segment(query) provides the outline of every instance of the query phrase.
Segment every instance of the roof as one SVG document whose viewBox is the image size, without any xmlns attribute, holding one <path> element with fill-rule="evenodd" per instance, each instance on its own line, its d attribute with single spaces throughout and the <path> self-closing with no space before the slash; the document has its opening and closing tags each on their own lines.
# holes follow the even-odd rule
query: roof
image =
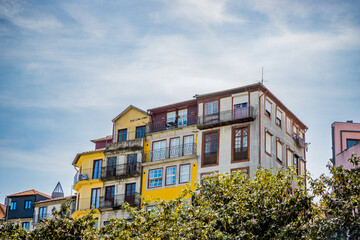
<svg viewBox="0 0 360 240">
<path fill-rule="evenodd" d="M 34 189 L 30 189 L 32 190 L 29 190 L 21 192 L 14 194 L 6 196 L 8 197 L 12 197 L 25 196 L 38 195 L 36 194 L 41 195 L 50 199 L 52 198 L 50 196 L 38 191 Z"/>
<path fill-rule="evenodd" d="M 173 107 L 176 108 L 176 107 L 180 107 L 188 105 L 196 105 L 197 101 L 196 99 L 189 99 L 191 100 L 187 100 L 170 104 L 154 108 L 146 110 L 149 112 L 160 112 L 162 110 L 166 110 Z"/>
<path fill-rule="evenodd" d="M 49 199 L 36 202 L 35 204 L 50 202 L 60 201 L 73 198 L 76 198 L 76 195 L 71 195 L 73 196 L 60 197 L 62 198 Z"/>
<path fill-rule="evenodd" d="M 0 203 L 0 219 L 4 219 L 6 215 L 6 206 Z"/>
<path fill-rule="evenodd" d="M 127 108 L 118 115 L 112 120 L 114 122 L 120 118 L 122 116 L 128 111 L 131 109 L 134 109 L 145 114 L 146 116 L 147 114 L 147 112 L 136 107 L 132 105 L 129 105 Z"/>
<path fill-rule="evenodd" d="M 98 142 L 110 140 L 112 140 L 113 136 L 111 135 L 109 136 L 104 137 L 97 139 L 92 140 L 90 141 L 94 143 Z"/>
<path fill-rule="evenodd" d="M 93 153 L 100 152 L 101 152 L 105 151 L 106 148 L 98 148 L 100 149 L 86 151 L 81 153 L 78 153 L 75 157 L 72 164 L 73 165 L 75 166 L 80 157 L 80 156 Z"/>
<path fill-rule="evenodd" d="M 295 119 L 298 124 L 303 128 L 307 130 L 308 128 L 301 120 L 284 105 L 278 98 L 261 83 L 260 82 L 258 83 L 252 84 L 240 87 L 225 90 L 216 92 L 209 93 L 207 94 L 195 95 L 198 100 L 202 100 L 208 98 L 215 97 L 221 95 L 229 95 L 245 91 L 254 91 L 258 90 L 264 92 L 265 95 L 270 96 L 273 101 L 283 110 L 286 111 L 291 118 Z"/>
</svg>

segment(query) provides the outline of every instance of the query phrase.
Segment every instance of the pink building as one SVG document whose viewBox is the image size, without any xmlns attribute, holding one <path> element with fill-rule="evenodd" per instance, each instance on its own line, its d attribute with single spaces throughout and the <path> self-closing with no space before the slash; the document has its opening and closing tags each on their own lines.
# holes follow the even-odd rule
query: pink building
<svg viewBox="0 0 360 240">
<path fill-rule="evenodd" d="M 332 125 L 332 148 L 333 156 L 332 160 L 334 165 L 337 166 L 343 165 L 344 167 L 349 169 L 353 167 L 353 165 L 347 161 L 353 153 L 360 157 L 360 123 L 353 123 L 353 121 L 348 121 L 346 122 L 334 122 Z"/>
</svg>

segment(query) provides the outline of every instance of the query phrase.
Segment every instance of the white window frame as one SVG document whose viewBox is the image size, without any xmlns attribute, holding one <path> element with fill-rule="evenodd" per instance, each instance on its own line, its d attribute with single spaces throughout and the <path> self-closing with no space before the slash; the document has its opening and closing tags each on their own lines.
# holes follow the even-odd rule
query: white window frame
<svg viewBox="0 0 360 240">
<path fill-rule="evenodd" d="M 267 99 L 265 99 L 265 115 L 269 117 L 270 118 L 271 118 L 272 108 L 272 102 Z"/>
<path fill-rule="evenodd" d="M 187 109 L 181 109 L 183 110 L 179 110 L 178 113 L 179 118 L 178 119 L 178 126 L 180 127 L 187 126 Z"/>
<path fill-rule="evenodd" d="M 180 165 L 179 172 L 180 170 L 179 179 L 179 183 L 186 183 L 190 181 L 190 168 L 191 164 L 182 164 L 184 165 Z"/>
<path fill-rule="evenodd" d="M 153 169 L 149 170 L 149 182 L 148 180 L 149 185 L 148 188 L 152 188 L 161 187 L 162 185 L 163 172 L 163 168 L 159 168 L 157 169 Z M 151 177 L 151 173 L 159 170 L 160 174 L 155 176 Z M 152 185 L 153 182 L 157 181 L 160 180 L 160 184 L 158 185 Z"/>
<path fill-rule="evenodd" d="M 277 149 L 277 153 L 276 151 L 277 155 L 277 160 L 281 162 L 283 162 L 283 145 L 279 139 L 278 139 L 276 143 Z"/>
<path fill-rule="evenodd" d="M 165 184 L 166 186 L 171 185 L 177 184 L 176 183 L 176 166 L 169 166 L 167 167 L 166 168 L 166 180 Z M 173 172 L 174 173 L 169 174 L 169 169 L 174 169 Z M 171 181 L 173 178 L 173 182 L 169 183 L 169 179 L 171 178 Z"/>
<path fill-rule="evenodd" d="M 273 135 L 267 130 L 265 130 L 265 152 L 271 156 L 272 146 L 272 139 Z"/>
</svg>

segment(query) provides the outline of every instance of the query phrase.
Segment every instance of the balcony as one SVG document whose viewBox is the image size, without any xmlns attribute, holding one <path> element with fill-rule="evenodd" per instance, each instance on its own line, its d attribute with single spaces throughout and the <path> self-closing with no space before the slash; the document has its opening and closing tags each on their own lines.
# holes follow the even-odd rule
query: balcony
<svg viewBox="0 0 360 240">
<path fill-rule="evenodd" d="M 95 198 L 81 198 L 78 200 L 78 204 L 76 210 L 87 210 L 95 208 L 97 209 L 108 208 L 120 208 L 127 201 L 130 205 L 139 207 L 140 205 L 140 198 L 138 193 L 133 193 L 135 194 L 129 195 L 123 194 L 115 195 L 111 197 L 100 196 Z"/>
<path fill-rule="evenodd" d="M 139 150 L 143 148 L 143 138 L 137 138 L 139 139 L 127 140 L 116 142 L 106 144 L 106 150 L 104 151 L 126 150 Z"/>
<path fill-rule="evenodd" d="M 153 162 L 161 160 L 188 156 L 191 157 L 195 157 L 196 155 L 196 142 L 188 144 L 173 146 L 174 147 L 169 147 L 151 151 L 143 154 L 143 163 L 148 162 Z"/>
<path fill-rule="evenodd" d="M 196 125 L 197 123 L 197 116 L 195 115 L 189 115 L 188 117 L 187 115 L 187 120 L 186 124 L 179 124 L 177 119 L 173 122 L 168 122 L 164 119 L 165 120 L 154 122 L 150 122 L 148 125 L 147 133 L 152 133 L 166 130 L 177 129 L 182 128 L 187 126 Z"/>
<path fill-rule="evenodd" d="M 220 112 L 212 114 L 199 116 L 198 121 L 198 129 L 205 129 L 217 127 L 227 125 L 252 121 L 255 119 L 254 108 L 250 106 L 244 108 L 225 111 Z"/>
<path fill-rule="evenodd" d="M 295 133 L 294 132 L 292 136 L 295 142 L 299 147 L 304 148 L 305 148 L 305 141 L 301 138 Z"/>
<path fill-rule="evenodd" d="M 141 163 L 135 162 L 133 163 L 120 164 L 116 165 L 103 167 L 102 169 L 101 180 L 118 179 L 130 177 L 139 176 L 141 171 Z"/>
<path fill-rule="evenodd" d="M 102 168 L 98 168 L 94 170 L 94 168 L 90 168 L 86 169 L 82 169 L 80 173 L 78 172 L 75 174 L 74 179 L 74 185 L 79 181 L 83 181 L 95 179 L 100 179 L 102 175 Z"/>
<path fill-rule="evenodd" d="M 140 207 L 140 198 L 138 193 L 133 193 L 135 194 L 129 195 L 121 194 L 110 197 L 100 197 L 100 208 L 119 208 L 126 202 L 130 204 L 132 206 Z"/>
</svg>

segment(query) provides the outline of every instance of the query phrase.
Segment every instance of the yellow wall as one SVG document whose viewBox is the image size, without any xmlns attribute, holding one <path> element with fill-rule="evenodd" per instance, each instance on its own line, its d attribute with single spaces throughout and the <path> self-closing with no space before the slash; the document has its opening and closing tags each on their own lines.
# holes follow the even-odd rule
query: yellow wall
<svg viewBox="0 0 360 240">
<path fill-rule="evenodd" d="M 153 199 L 161 198 L 159 199 L 162 200 L 170 200 L 175 198 L 179 196 L 182 192 L 182 190 L 187 186 L 185 185 L 171 187 L 161 188 L 153 190 L 148 190 L 146 189 L 147 183 L 147 175 L 148 171 L 144 169 L 142 176 L 142 196 L 143 196 L 145 200 L 152 202 L 157 201 Z M 191 180 L 190 185 L 191 189 L 195 191 L 196 189 L 197 167 L 197 163 L 193 162 L 191 166 L 192 166 L 191 175 Z M 165 174 L 163 174 L 163 184 L 165 180 Z"/>
<path fill-rule="evenodd" d="M 118 131 L 118 130 L 123 129 L 127 129 L 128 136 L 127 140 L 131 140 L 135 139 L 136 126 L 137 127 L 146 125 L 149 121 L 149 117 L 148 115 L 138 111 L 138 110 L 132 108 L 127 111 L 127 112 L 114 122 L 114 128 L 115 132 L 114 133 L 117 137 Z"/>
</svg>

